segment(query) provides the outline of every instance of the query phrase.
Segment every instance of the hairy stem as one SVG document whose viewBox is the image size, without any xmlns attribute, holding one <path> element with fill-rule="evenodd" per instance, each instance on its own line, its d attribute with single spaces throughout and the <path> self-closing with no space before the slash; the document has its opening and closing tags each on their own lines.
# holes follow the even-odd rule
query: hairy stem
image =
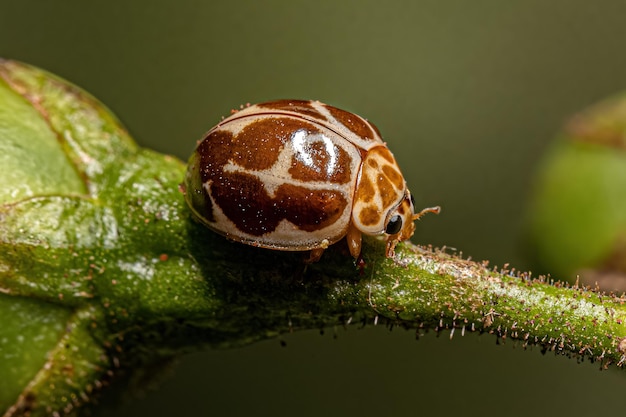
<svg viewBox="0 0 626 417">
<path fill-rule="evenodd" d="M 294 330 L 382 321 L 418 330 L 450 331 L 450 337 L 470 331 L 487 332 L 503 339 L 511 338 L 522 341 L 523 345 L 535 344 L 547 349 L 600 361 L 605 367 L 612 363 L 622 366 L 625 360 L 626 338 L 624 297 L 553 281 L 545 277 L 531 278 L 528 274 L 505 270 L 488 269 L 485 264 L 461 259 L 444 251 L 402 244 L 394 261 L 384 258 L 382 241 L 368 240 L 366 248 L 365 266 L 355 267 L 340 247 L 330 251 L 320 263 L 307 266 L 295 254 L 278 254 L 234 244 L 223 245 L 217 261 L 206 270 L 212 272 L 213 292 L 220 301 L 216 310 L 211 312 L 211 325 L 203 321 L 171 329 L 175 333 L 182 331 L 182 340 L 188 340 L 191 333 L 213 346 L 228 346 L 248 343 Z M 171 336 L 170 341 L 181 340 Z"/>
</svg>

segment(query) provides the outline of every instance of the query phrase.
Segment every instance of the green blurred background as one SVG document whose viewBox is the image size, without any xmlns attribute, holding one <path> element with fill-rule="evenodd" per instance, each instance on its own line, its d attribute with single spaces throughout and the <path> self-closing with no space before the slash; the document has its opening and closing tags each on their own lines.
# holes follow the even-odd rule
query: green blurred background
<svg viewBox="0 0 626 417">
<path fill-rule="evenodd" d="M 204 132 L 239 104 L 279 98 L 314 98 L 358 113 L 376 123 L 395 154 L 419 206 L 442 205 L 442 215 L 425 217 L 419 224 L 415 242 L 456 247 L 466 256 L 500 265 L 508 261 L 519 269 L 533 268 L 524 256 L 522 219 L 533 173 L 552 138 L 569 115 L 626 87 L 626 2 L 570 0 L 412 1 L 164 1 L 0 0 L 0 56 L 32 63 L 72 81 L 101 99 L 120 117 L 140 144 L 186 159 Z M 430 334 L 415 343 L 413 333 L 370 326 L 364 329 L 351 328 L 284 335 L 285 348 L 276 339 L 242 349 L 188 355 L 157 391 L 149 391 L 143 399 L 122 405 L 105 402 L 100 416 L 232 415 L 313 416 L 458 414 L 469 416 L 498 415 L 515 416 L 556 413 L 584 417 L 623 410 L 624 372 L 599 372 L 597 364 L 576 365 L 575 361 L 527 351 L 509 341 L 503 348 L 491 336 L 439 337 Z"/>
</svg>

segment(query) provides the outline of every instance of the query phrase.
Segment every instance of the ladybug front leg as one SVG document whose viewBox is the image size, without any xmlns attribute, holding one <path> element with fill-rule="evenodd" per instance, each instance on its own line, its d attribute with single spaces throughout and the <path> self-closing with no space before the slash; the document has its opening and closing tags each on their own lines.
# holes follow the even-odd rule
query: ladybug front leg
<svg viewBox="0 0 626 417">
<path fill-rule="evenodd" d="M 362 232 L 355 226 L 353 222 L 350 222 L 346 236 L 346 240 L 351 254 L 355 259 L 358 258 L 361 252 L 362 240 Z"/>
<path fill-rule="evenodd" d="M 389 258 L 394 258 L 395 256 L 395 248 L 397 244 L 399 241 L 399 234 L 395 234 L 397 235 L 390 235 L 387 237 L 386 244 L 386 257 Z"/>
</svg>

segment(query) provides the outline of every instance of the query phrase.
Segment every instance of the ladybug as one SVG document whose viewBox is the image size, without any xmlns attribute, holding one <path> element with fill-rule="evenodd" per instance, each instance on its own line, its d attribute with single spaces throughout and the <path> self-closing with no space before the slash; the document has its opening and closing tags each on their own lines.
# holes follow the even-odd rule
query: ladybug
<svg viewBox="0 0 626 417">
<path fill-rule="evenodd" d="M 396 244 L 412 236 L 415 229 L 414 221 L 427 212 L 439 213 L 439 207 L 427 208 L 415 214 L 413 198 L 394 158 L 375 126 L 359 116 L 317 101 L 279 100 L 247 106 L 223 120 L 208 132 L 198 144 L 189 161 L 183 187 L 185 198 L 195 218 L 214 231 L 232 240 L 259 247 L 287 251 L 311 251 L 310 260 L 317 261 L 327 247 L 345 237 L 351 254 L 356 258 L 360 256 L 362 235 L 383 235 L 386 240 L 386 257 L 393 257 Z"/>
</svg>

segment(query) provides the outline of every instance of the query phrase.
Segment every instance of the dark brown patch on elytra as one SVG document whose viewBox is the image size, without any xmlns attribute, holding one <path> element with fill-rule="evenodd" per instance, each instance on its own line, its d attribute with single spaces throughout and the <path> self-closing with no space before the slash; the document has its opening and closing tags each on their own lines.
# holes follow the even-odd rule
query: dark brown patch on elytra
<svg viewBox="0 0 626 417">
<path fill-rule="evenodd" d="M 240 132 L 234 136 L 227 151 L 232 162 L 233 163 L 247 169 L 260 170 L 269 169 L 276 162 L 285 141 L 285 137 L 288 137 L 289 133 L 284 131 L 283 126 L 275 119 L 264 119 L 249 124 Z"/>
<path fill-rule="evenodd" d="M 302 230 L 309 231 L 319 230 L 332 224 L 341 216 L 347 204 L 346 199 L 338 192 L 331 190 L 311 190 L 293 185 L 289 184 L 284 184 L 279 187 L 277 191 L 275 200 L 279 201 L 279 204 L 285 218 Z"/>
<path fill-rule="evenodd" d="M 312 106 L 310 101 L 304 100 L 277 100 L 274 101 L 257 104 L 258 107 L 265 108 L 278 111 L 285 111 L 296 112 L 313 118 L 319 120 L 326 120 L 325 116 L 320 113 Z"/>
<path fill-rule="evenodd" d="M 243 128 L 237 135 L 232 137 L 230 144 L 221 147 L 220 151 L 228 153 L 230 161 L 235 164 L 247 169 L 256 170 L 270 169 L 276 162 L 281 151 L 290 140 L 294 132 L 298 130 L 304 130 L 309 134 L 320 132 L 313 124 L 287 116 L 274 117 L 264 118 L 250 123 Z"/>
<path fill-rule="evenodd" d="M 210 179 L 214 178 L 216 174 L 222 171 L 223 166 L 227 164 L 232 155 L 231 147 L 233 143 L 233 135 L 229 132 L 219 129 L 209 133 L 205 139 L 197 146 L 194 157 L 197 155 L 199 162 L 198 170 L 200 174 L 203 183 Z"/>
<path fill-rule="evenodd" d="M 313 190 L 289 184 L 281 184 L 284 179 L 277 176 L 274 184 L 280 184 L 276 188 L 274 197 L 270 195 L 264 184 L 255 174 L 244 172 L 248 169 L 257 170 L 270 168 L 277 159 L 281 150 L 291 138 L 291 134 L 299 127 L 315 131 L 315 126 L 289 117 L 273 117 L 254 122 L 235 135 L 221 128 L 214 130 L 201 142 L 192 158 L 194 165 L 191 176 L 195 176 L 200 179 L 187 178 L 187 184 L 193 184 L 198 191 L 198 198 L 191 197 L 191 203 L 195 210 L 209 222 L 215 222 L 215 217 L 211 207 L 211 201 L 201 185 L 207 183 L 214 202 L 239 230 L 254 236 L 260 236 L 274 231 L 282 220 L 288 220 L 301 230 L 308 231 L 317 230 L 330 225 L 339 219 L 348 203 L 340 192 L 332 190 Z M 342 160 L 343 168 L 336 173 L 337 178 L 345 175 L 349 165 Z M 228 164 L 234 164 L 242 169 L 223 169 Z"/>
<path fill-rule="evenodd" d="M 330 106 L 326 105 L 326 107 L 333 117 L 356 135 L 364 139 L 374 140 L 374 133 L 369 123 L 360 117 L 352 113 Z"/>
<path fill-rule="evenodd" d="M 282 220 L 287 220 L 296 225 L 298 229 L 307 231 L 318 230 L 335 222 L 341 215 L 347 203 L 344 197 L 339 193 L 332 190 L 310 190 L 305 188 L 287 184 L 280 185 L 277 189 L 274 198 L 268 194 L 262 182 L 256 177 L 250 174 L 233 172 L 225 175 L 211 185 L 211 192 L 216 203 L 227 217 L 243 232 L 256 236 L 260 236 L 267 233 L 273 232 Z"/>
<path fill-rule="evenodd" d="M 323 142 L 319 141 L 312 142 L 305 139 L 302 151 L 306 154 L 304 155 L 294 154 L 289 171 L 292 178 L 306 182 L 313 181 L 324 181 L 339 184 L 344 184 L 352 180 L 352 174 L 350 166 L 350 155 L 343 149 L 333 145 L 330 151 Z M 306 162 L 303 157 L 308 159 Z"/>
<path fill-rule="evenodd" d="M 218 129 L 211 131 L 198 147 L 196 151 L 200 154 L 202 166 L 211 171 L 221 171 L 223 166 L 230 162 L 245 169 L 256 170 L 263 170 L 271 168 L 276 162 L 280 153 L 295 131 L 300 130 L 305 130 L 307 134 L 316 134 L 320 132 L 313 124 L 286 116 L 270 117 L 251 122 L 235 135 L 227 131 L 222 127 Z M 207 178 L 211 176 L 207 170 Z"/>
<path fill-rule="evenodd" d="M 239 230 L 258 236 L 273 231 L 281 220 L 273 201 L 267 193 L 262 182 L 257 177 L 243 173 L 233 172 L 217 177 L 210 187 L 213 198 L 224 214 L 236 225 Z"/>
</svg>

